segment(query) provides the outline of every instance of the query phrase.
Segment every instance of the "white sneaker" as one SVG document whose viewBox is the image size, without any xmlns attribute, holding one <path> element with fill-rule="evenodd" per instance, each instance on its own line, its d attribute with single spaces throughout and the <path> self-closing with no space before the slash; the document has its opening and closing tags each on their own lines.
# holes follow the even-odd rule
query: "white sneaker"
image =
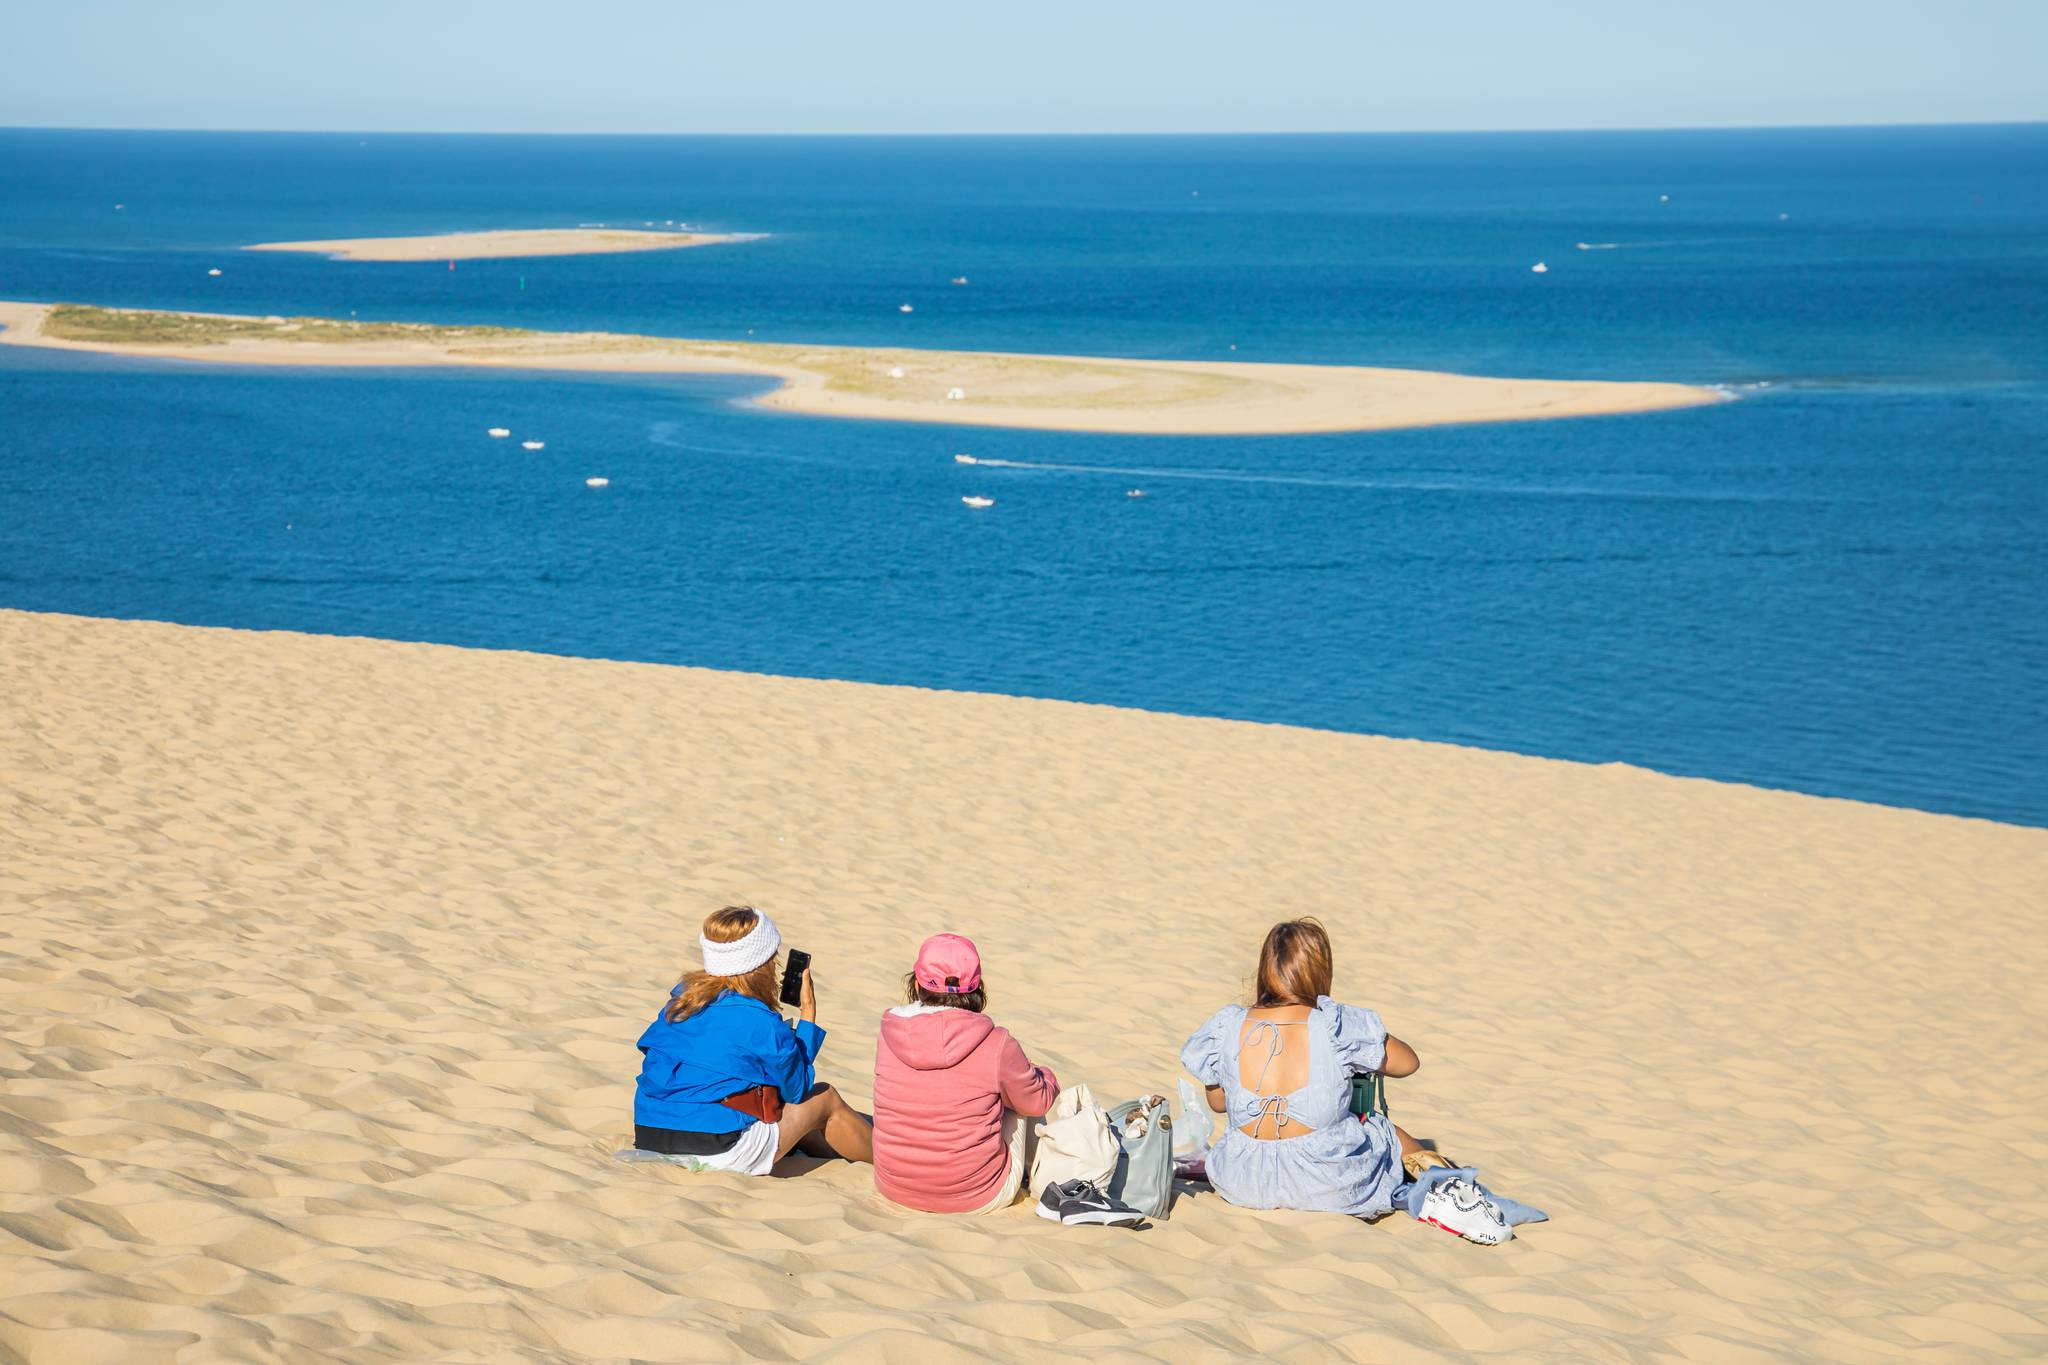
<svg viewBox="0 0 2048 1365">
<path fill-rule="evenodd" d="M 1468 1179 L 1458 1177 L 1439 1181 L 1424 1196 L 1419 1219 L 1481 1245 L 1498 1245 L 1512 1239 L 1514 1234 L 1491 1199 Z"/>
</svg>

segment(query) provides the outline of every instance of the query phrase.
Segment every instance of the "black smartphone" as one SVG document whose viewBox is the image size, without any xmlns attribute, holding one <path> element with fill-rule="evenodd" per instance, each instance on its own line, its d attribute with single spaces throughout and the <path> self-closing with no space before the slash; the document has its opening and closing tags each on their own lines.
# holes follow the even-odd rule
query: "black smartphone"
<svg viewBox="0 0 2048 1365">
<path fill-rule="evenodd" d="M 785 970 L 781 981 L 780 1000 L 782 1004 L 790 1006 L 801 1006 L 802 975 L 811 963 L 811 955 L 805 951 L 792 948 L 788 950 Z"/>
</svg>

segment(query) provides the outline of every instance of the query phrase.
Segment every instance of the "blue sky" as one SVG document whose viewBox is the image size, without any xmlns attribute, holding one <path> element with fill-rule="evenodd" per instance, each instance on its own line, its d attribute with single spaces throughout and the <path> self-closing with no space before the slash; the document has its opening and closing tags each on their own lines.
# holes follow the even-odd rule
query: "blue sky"
<svg viewBox="0 0 2048 1365">
<path fill-rule="evenodd" d="M 676 132 L 909 132 L 1418 130 L 2037 120 L 2048 118 L 2048 0 L 1629 0 L 1240 0 L 1236 2 L 906 0 L 706 4 L 693 0 L 150 0 L 5 0 L 0 5 L 0 125 L 298 129 Z"/>
</svg>

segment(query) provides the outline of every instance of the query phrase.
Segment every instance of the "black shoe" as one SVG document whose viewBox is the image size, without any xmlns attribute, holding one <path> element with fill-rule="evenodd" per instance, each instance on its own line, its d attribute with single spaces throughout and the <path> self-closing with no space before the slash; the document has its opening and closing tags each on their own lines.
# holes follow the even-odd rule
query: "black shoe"
<svg viewBox="0 0 2048 1365">
<path fill-rule="evenodd" d="M 1048 1186 L 1037 1204 L 1038 1216 L 1070 1225 L 1089 1224 L 1128 1226 L 1143 1222 L 1144 1215 L 1139 1211 L 1107 1195 L 1092 1183 L 1077 1179 Z"/>
</svg>

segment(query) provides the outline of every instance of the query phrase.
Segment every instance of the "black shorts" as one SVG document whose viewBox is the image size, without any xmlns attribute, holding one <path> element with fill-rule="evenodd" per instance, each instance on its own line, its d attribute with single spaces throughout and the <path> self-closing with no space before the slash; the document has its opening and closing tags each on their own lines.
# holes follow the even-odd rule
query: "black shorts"
<svg viewBox="0 0 2048 1365">
<path fill-rule="evenodd" d="M 634 1146 L 638 1149 L 669 1155 L 708 1156 L 727 1152 L 737 1145 L 746 1128 L 724 1133 L 699 1133 L 636 1125 Z"/>
</svg>

